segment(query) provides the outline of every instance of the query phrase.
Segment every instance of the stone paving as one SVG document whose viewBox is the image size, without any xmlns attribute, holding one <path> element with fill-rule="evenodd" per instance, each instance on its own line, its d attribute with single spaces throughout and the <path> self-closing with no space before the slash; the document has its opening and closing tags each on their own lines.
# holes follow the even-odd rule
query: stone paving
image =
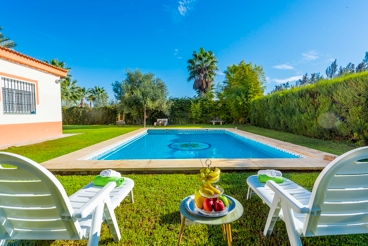
<svg viewBox="0 0 368 246">
<path fill-rule="evenodd" d="M 106 169 L 112 169 L 124 173 L 191 173 L 198 172 L 199 168 L 205 166 L 206 159 L 189 159 L 135 160 L 82 160 L 87 156 L 98 151 L 130 138 L 147 130 L 148 129 L 140 129 L 74 152 L 45 162 L 41 163 L 47 169 L 54 173 L 67 174 L 94 174 Z M 335 156 L 331 154 L 277 140 L 231 128 L 217 128 L 227 130 L 240 135 L 275 147 L 296 153 L 303 156 L 305 158 L 291 159 L 211 159 L 212 165 L 220 168 L 224 171 L 254 171 L 262 169 L 293 170 L 298 170 L 311 171 L 322 170 Z"/>
</svg>

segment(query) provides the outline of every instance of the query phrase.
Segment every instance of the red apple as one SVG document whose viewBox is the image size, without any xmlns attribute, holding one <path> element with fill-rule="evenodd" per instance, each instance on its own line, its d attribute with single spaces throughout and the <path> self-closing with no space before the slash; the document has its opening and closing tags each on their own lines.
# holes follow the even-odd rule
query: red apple
<svg viewBox="0 0 368 246">
<path fill-rule="evenodd" d="M 221 200 L 217 200 L 214 204 L 214 210 L 217 211 L 223 211 L 225 209 L 225 205 L 224 204 Z"/>
<path fill-rule="evenodd" d="M 212 212 L 213 206 L 213 201 L 209 198 L 205 198 L 203 202 L 203 209 L 208 212 Z"/>
<path fill-rule="evenodd" d="M 215 198 L 211 198 L 214 204 L 216 202 L 218 198 L 216 196 Z"/>
</svg>

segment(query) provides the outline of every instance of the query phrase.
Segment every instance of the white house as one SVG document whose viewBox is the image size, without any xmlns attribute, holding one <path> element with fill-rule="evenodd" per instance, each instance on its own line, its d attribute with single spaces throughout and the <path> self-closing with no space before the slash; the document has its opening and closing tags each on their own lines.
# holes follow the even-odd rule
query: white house
<svg viewBox="0 0 368 246">
<path fill-rule="evenodd" d="M 61 103 L 60 86 L 59 79 L 67 75 L 67 70 L 59 68 L 7 48 L 0 47 L 0 146 L 13 145 L 21 143 L 59 136 L 62 134 L 62 122 Z"/>
</svg>

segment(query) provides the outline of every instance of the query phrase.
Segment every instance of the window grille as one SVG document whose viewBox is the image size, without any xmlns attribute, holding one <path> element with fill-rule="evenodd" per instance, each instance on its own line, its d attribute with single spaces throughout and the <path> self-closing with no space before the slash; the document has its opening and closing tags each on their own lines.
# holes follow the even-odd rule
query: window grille
<svg viewBox="0 0 368 246">
<path fill-rule="evenodd" d="M 35 84 L 25 82 L 6 78 L 1 79 L 2 94 L 3 106 L 3 110 L 4 114 L 35 114 L 36 112 L 35 88 Z"/>
</svg>

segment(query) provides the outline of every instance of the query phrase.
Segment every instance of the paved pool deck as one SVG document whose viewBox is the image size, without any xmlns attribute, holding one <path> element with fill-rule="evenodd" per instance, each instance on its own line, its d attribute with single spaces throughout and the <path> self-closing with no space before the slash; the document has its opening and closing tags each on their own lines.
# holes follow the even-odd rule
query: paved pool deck
<svg viewBox="0 0 368 246">
<path fill-rule="evenodd" d="M 107 148 L 117 143 L 131 138 L 151 128 L 139 129 L 129 133 L 105 141 L 57 158 L 40 163 L 46 168 L 52 172 L 58 174 L 95 174 L 105 169 L 113 169 L 122 173 L 197 173 L 198 169 L 204 166 L 206 159 L 162 159 L 140 160 L 82 160 L 87 156 L 102 149 Z M 231 128 L 218 128 L 222 130 L 227 130 L 245 137 L 288 151 L 297 153 L 305 158 L 279 159 L 211 159 L 212 165 L 220 168 L 224 171 L 256 171 L 262 169 L 293 170 L 294 171 L 316 171 L 321 170 L 332 160 L 325 160 L 324 157 L 335 157 L 332 154 L 273 139 Z M 181 129 L 179 128 L 168 128 L 171 129 Z M 158 128 L 161 130 L 166 128 Z M 217 128 L 210 128 L 211 130 Z"/>
</svg>

